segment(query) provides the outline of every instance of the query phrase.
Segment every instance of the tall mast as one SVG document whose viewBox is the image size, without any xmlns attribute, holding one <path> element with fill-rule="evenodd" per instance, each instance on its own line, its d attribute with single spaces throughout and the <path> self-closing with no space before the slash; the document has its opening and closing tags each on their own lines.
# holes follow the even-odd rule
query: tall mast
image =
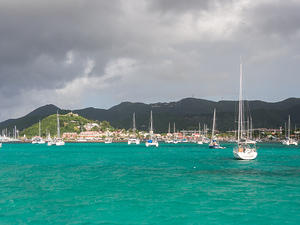
<svg viewBox="0 0 300 225">
<path fill-rule="evenodd" d="M 288 121 L 288 139 L 290 139 L 290 116 L 289 114 Z"/>
<path fill-rule="evenodd" d="M 199 137 L 201 133 L 201 127 L 199 122 Z"/>
<path fill-rule="evenodd" d="M 41 137 L 41 121 L 39 119 L 39 137 Z"/>
<path fill-rule="evenodd" d="M 238 124 L 238 144 L 243 137 L 243 108 L 242 91 L 243 91 L 242 87 L 242 83 L 243 79 L 242 81 L 243 75 L 242 71 L 243 69 L 242 64 L 242 60 L 240 60 L 240 79 L 239 96 L 239 107 Z"/>
<path fill-rule="evenodd" d="M 247 118 L 247 139 L 251 138 L 250 137 L 250 129 L 249 116 Z"/>
<path fill-rule="evenodd" d="M 135 111 L 133 114 L 133 132 L 137 131 L 136 130 L 136 126 L 135 117 Z"/>
<path fill-rule="evenodd" d="M 174 135 L 176 132 L 176 128 L 175 123 L 174 121 L 173 130 Z"/>
<path fill-rule="evenodd" d="M 213 140 L 214 136 L 215 129 L 215 125 L 216 113 L 216 109 L 214 109 L 213 122 L 212 131 L 211 140 Z"/>
<path fill-rule="evenodd" d="M 59 117 L 58 110 L 57 112 L 57 138 L 60 138 L 60 128 Z"/>
<path fill-rule="evenodd" d="M 150 133 L 152 136 L 153 132 L 153 120 L 152 115 L 152 111 L 151 109 L 150 116 Z"/>
<path fill-rule="evenodd" d="M 287 125 L 285 121 L 285 138 L 287 138 Z"/>
<path fill-rule="evenodd" d="M 168 132 L 169 134 L 171 130 L 170 126 L 170 123 L 169 121 Z"/>
<path fill-rule="evenodd" d="M 14 138 L 17 139 L 17 129 L 15 125 L 14 128 Z"/>
<path fill-rule="evenodd" d="M 250 115 L 250 137 L 251 141 L 253 137 L 253 127 L 252 118 Z"/>
</svg>

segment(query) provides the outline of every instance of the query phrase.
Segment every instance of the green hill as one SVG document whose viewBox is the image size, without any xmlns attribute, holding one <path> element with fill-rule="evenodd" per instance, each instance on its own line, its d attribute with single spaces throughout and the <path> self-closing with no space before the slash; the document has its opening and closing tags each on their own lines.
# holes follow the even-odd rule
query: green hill
<svg viewBox="0 0 300 225">
<path fill-rule="evenodd" d="M 234 101 L 220 101 L 218 102 L 192 98 L 187 98 L 176 102 L 148 104 L 138 103 L 124 102 L 109 109 L 86 108 L 72 111 L 79 115 L 90 120 L 105 121 L 109 121 L 112 126 L 116 128 L 129 129 L 132 127 L 132 113 L 136 112 L 136 125 L 138 130 L 148 130 L 149 122 L 150 110 L 153 110 L 154 126 L 155 132 L 166 132 L 168 128 L 168 123 L 176 122 L 176 126 L 178 130 L 185 129 L 198 129 L 199 121 L 203 127 L 204 122 L 210 127 L 212 126 L 213 109 L 216 108 L 217 112 L 217 129 L 223 131 L 236 129 L 236 125 L 238 108 L 238 102 Z M 291 115 L 291 128 L 300 127 L 300 98 L 291 98 L 283 101 L 271 103 L 260 101 L 249 101 L 245 102 L 245 106 L 250 109 L 253 120 L 253 128 L 278 128 L 284 125 L 289 115 Z M 14 126 L 16 126 L 18 130 L 22 131 L 36 123 L 40 120 L 58 112 L 63 115 L 71 111 L 69 110 L 64 110 L 52 105 L 45 105 L 20 118 L 7 120 L 0 123 L 0 130 L 6 129 L 11 133 Z M 38 130 L 36 127 L 35 133 L 37 134 Z M 50 132 L 56 133 L 56 129 Z"/>
<path fill-rule="evenodd" d="M 92 128 L 92 130 L 100 130 L 113 129 L 109 123 L 110 122 L 104 121 L 100 122 L 98 121 L 90 120 L 78 115 L 70 113 L 67 114 L 59 116 L 60 122 L 60 127 L 61 135 L 66 132 L 74 132 L 79 133 L 82 131 L 86 131 L 85 126 L 86 124 L 91 123 L 95 123 L 99 125 L 99 128 L 97 127 Z M 41 137 L 46 137 L 50 131 L 51 136 L 56 136 L 57 134 L 57 118 L 56 114 L 53 114 L 41 120 Z M 25 134 L 27 138 L 30 138 L 38 135 L 39 124 L 38 122 L 23 130 L 20 134 L 21 137 Z"/>
</svg>

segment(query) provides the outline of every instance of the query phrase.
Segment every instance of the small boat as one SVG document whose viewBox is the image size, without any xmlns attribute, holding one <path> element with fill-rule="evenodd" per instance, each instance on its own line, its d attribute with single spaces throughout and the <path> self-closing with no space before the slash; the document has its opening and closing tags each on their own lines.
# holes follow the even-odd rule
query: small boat
<svg viewBox="0 0 300 225">
<path fill-rule="evenodd" d="M 51 146 L 56 144 L 55 143 L 53 139 L 51 137 L 50 132 L 49 132 L 46 140 L 47 144 L 47 146 Z"/>
<path fill-rule="evenodd" d="M 248 144 L 256 144 L 258 142 L 256 140 L 246 139 L 245 143 L 246 142 Z"/>
<path fill-rule="evenodd" d="M 56 144 L 55 143 L 54 141 L 47 141 L 47 146 L 51 146 Z"/>
<path fill-rule="evenodd" d="M 165 143 L 173 143 L 173 141 L 169 139 L 165 140 Z"/>
<path fill-rule="evenodd" d="M 220 145 L 216 139 L 214 139 L 210 142 L 209 147 L 211 149 L 225 149 L 225 147 L 220 146 Z"/>
<path fill-rule="evenodd" d="M 174 121 L 173 128 L 173 139 L 171 143 L 176 144 L 177 144 L 181 141 L 178 140 L 178 136 L 176 132 L 176 124 Z"/>
<path fill-rule="evenodd" d="M 298 146 L 298 142 L 297 141 L 292 139 L 287 139 L 289 140 L 284 140 L 283 139 L 282 144 L 289 146 L 289 145 L 293 145 Z"/>
<path fill-rule="evenodd" d="M 56 139 L 55 142 L 56 147 L 57 146 L 61 146 L 65 145 L 65 142 L 61 139 Z"/>
<path fill-rule="evenodd" d="M 158 141 L 157 140 L 154 136 L 153 127 L 153 122 L 152 111 L 151 109 L 150 116 L 150 127 L 149 134 L 150 132 L 150 137 L 146 142 L 145 144 L 147 148 L 148 147 L 153 146 L 158 147 L 159 145 Z"/>
<path fill-rule="evenodd" d="M 173 134 L 171 134 L 170 122 L 169 121 L 168 130 L 167 137 L 165 141 L 165 143 L 173 143 L 173 140 L 169 137 Z"/>
<path fill-rule="evenodd" d="M 204 144 L 209 144 L 210 142 L 210 140 L 207 136 L 207 126 L 208 125 L 204 124 L 203 132 L 204 134 L 202 140 Z"/>
<path fill-rule="evenodd" d="M 63 139 L 60 138 L 60 124 L 58 110 L 57 113 L 57 137 L 54 141 L 55 145 L 57 146 L 61 146 L 65 145 L 65 141 L 64 143 Z"/>
<path fill-rule="evenodd" d="M 183 138 L 181 142 L 184 143 L 188 143 L 188 141 L 185 137 L 184 140 Z"/>
<path fill-rule="evenodd" d="M 214 109 L 213 120 L 213 124 L 212 131 L 211 140 L 209 144 L 209 148 L 212 149 L 224 149 L 225 147 L 220 146 L 220 145 L 217 140 L 214 134 L 215 130 L 216 118 L 216 109 Z"/>
<path fill-rule="evenodd" d="M 128 140 L 128 145 L 133 144 L 139 145 L 140 143 L 140 138 L 139 140 L 136 136 L 136 128 L 135 117 L 135 113 L 133 113 L 133 128 L 132 130 L 134 134 L 134 137 L 129 139 Z"/>
<path fill-rule="evenodd" d="M 46 143 L 44 139 L 43 141 L 42 137 L 37 143 L 38 144 L 45 144 Z"/>
<path fill-rule="evenodd" d="M 288 121 L 288 133 L 286 139 L 282 141 L 282 144 L 289 146 L 289 145 L 293 145 L 298 146 L 298 142 L 290 137 L 290 116 L 289 114 Z"/>
<path fill-rule="evenodd" d="M 34 144 L 45 144 L 45 141 L 39 136 L 35 136 L 37 137 L 33 137 L 31 143 Z"/>
<path fill-rule="evenodd" d="M 155 140 L 150 139 L 148 140 L 147 140 L 145 144 L 147 146 L 145 147 L 153 146 L 158 147 L 159 145 L 157 141 Z"/>
<path fill-rule="evenodd" d="M 50 146 L 55 145 L 55 141 L 51 138 L 50 132 L 49 131 L 48 136 L 46 142 L 47 142 L 47 146 Z"/>
<path fill-rule="evenodd" d="M 242 88 L 242 62 L 240 65 L 240 86 L 239 101 L 239 105 L 238 124 L 238 135 L 237 133 L 238 138 L 236 147 L 234 147 L 233 152 L 233 154 L 236 159 L 243 160 L 252 160 L 256 158 L 257 156 L 256 145 L 254 144 L 249 143 L 249 140 L 247 143 L 247 140 L 244 136 L 244 122 L 243 118 L 244 118 L 243 110 L 244 106 L 243 107 Z"/>
<path fill-rule="evenodd" d="M 247 137 L 245 142 L 248 144 L 255 144 L 257 143 L 256 140 L 253 139 L 253 134 L 252 121 L 252 117 L 250 117 L 250 121 L 249 123 L 249 118 L 248 116 L 247 123 Z"/>
<path fill-rule="evenodd" d="M 39 119 L 39 135 L 35 137 L 32 138 L 32 144 L 45 144 L 46 143 L 42 137 L 41 136 L 41 122 Z"/>
<path fill-rule="evenodd" d="M 111 144 L 113 140 L 111 139 L 113 138 L 106 138 L 104 142 L 106 144 Z"/>
<path fill-rule="evenodd" d="M 39 119 L 39 135 L 40 139 L 39 139 L 37 144 L 45 144 L 46 143 L 42 137 L 41 136 L 41 122 Z"/>
<path fill-rule="evenodd" d="M 128 145 L 133 144 L 139 145 L 140 144 L 140 140 L 136 138 L 132 138 L 128 139 Z"/>
<path fill-rule="evenodd" d="M 199 122 L 199 137 L 197 142 L 198 143 L 196 144 L 203 145 L 203 137 L 201 133 L 201 127 Z"/>
<path fill-rule="evenodd" d="M 203 145 L 203 141 L 202 140 L 198 140 L 197 143 L 197 144 L 202 145 Z"/>
<path fill-rule="evenodd" d="M 178 144 L 180 142 L 176 139 L 175 139 L 171 142 L 174 144 Z"/>
</svg>

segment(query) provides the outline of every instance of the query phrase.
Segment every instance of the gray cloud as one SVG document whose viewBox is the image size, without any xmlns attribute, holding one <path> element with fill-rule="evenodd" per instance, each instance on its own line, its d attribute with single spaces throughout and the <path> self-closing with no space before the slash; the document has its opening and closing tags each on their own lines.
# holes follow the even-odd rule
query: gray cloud
<svg viewBox="0 0 300 225">
<path fill-rule="evenodd" d="M 250 23 L 256 26 L 259 31 L 264 34 L 285 37 L 297 35 L 299 39 L 300 25 L 300 16 L 299 12 L 300 8 L 300 1 L 279 1 L 281 2 L 269 3 L 271 2 L 261 4 L 256 6 L 253 10 L 249 12 Z"/>
<path fill-rule="evenodd" d="M 189 96 L 213 99 L 229 99 L 236 98 L 238 82 L 239 56 L 243 55 L 245 66 L 246 95 L 252 99 L 278 100 L 291 96 L 299 97 L 296 85 L 300 78 L 297 74 L 300 56 L 299 50 L 300 28 L 300 19 L 298 13 L 300 5 L 297 1 L 273 1 L 265 0 L 259 1 L 235 0 L 219 1 L 135 0 L 130 1 L 120 0 L 94 0 L 86 1 L 80 0 L 50 1 L 30 0 L 26 1 L 16 0 L 6 1 L 0 0 L 0 96 L 3 100 L 0 119 L 19 116 L 41 105 L 53 103 L 63 107 L 77 108 L 89 106 L 108 107 L 125 100 L 150 102 L 175 100 Z"/>
<path fill-rule="evenodd" d="M 149 4 L 149 8 L 152 9 L 164 12 L 180 12 L 189 11 L 202 10 L 206 10 L 210 7 L 212 6 L 215 1 L 203 0 L 191 0 L 187 1 L 173 0 L 150 0 L 148 4 Z"/>
</svg>

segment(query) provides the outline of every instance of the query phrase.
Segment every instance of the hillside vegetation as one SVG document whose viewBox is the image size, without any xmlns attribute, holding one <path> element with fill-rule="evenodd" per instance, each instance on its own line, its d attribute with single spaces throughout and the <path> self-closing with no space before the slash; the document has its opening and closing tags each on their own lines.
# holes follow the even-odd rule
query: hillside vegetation
<svg viewBox="0 0 300 225">
<path fill-rule="evenodd" d="M 166 132 L 168 128 L 168 123 L 176 122 L 176 127 L 178 130 L 185 129 L 198 129 L 198 123 L 200 122 L 202 127 L 205 122 L 211 129 L 212 123 L 213 111 L 216 107 L 217 129 L 223 131 L 236 129 L 237 122 L 238 102 L 234 101 L 221 101 L 217 102 L 200 99 L 191 98 L 187 98 L 176 102 L 148 104 L 138 103 L 124 102 L 109 109 L 86 108 L 72 111 L 79 115 L 90 120 L 107 121 L 115 128 L 130 129 L 132 126 L 132 114 L 136 112 L 136 126 L 138 130 L 149 130 L 149 123 L 150 111 L 153 110 L 154 128 L 155 132 Z M 289 114 L 291 117 L 291 128 L 300 126 L 300 98 L 291 98 L 283 101 L 271 103 L 260 101 L 251 101 L 245 102 L 245 107 L 250 109 L 253 120 L 253 128 L 275 128 L 284 127 L 284 124 L 287 120 Z M 37 123 L 39 119 L 43 119 L 58 112 L 62 114 L 70 113 L 70 110 L 64 110 L 60 109 L 54 105 L 45 105 L 20 118 L 7 120 L 0 123 L 0 129 L 6 129 L 11 132 L 14 126 L 21 131 Z M 36 128 L 35 133 L 39 131 Z M 52 131 L 56 133 L 56 129 Z"/>
<path fill-rule="evenodd" d="M 59 116 L 60 124 L 60 129 L 61 135 L 66 132 L 74 132 L 79 133 L 82 131 L 86 131 L 85 125 L 91 123 L 95 123 L 99 125 L 99 128 L 97 127 L 92 128 L 93 131 L 97 131 L 100 130 L 104 131 L 108 129 L 111 130 L 114 128 L 106 121 L 99 122 L 99 121 L 90 120 L 78 115 L 70 113 L 67 114 Z M 41 137 L 46 137 L 50 131 L 51 136 L 56 136 L 57 134 L 57 118 L 56 114 L 53 114 L 41 120 Z M 26 135 L 26 137 L 30 138 L 34 136 L 38 136 L 39 132 L 39 125 L 38 120 L 36 123 L 29 127 L 23 130 L 20 134 L 20 136 Z"/>
</svg>

